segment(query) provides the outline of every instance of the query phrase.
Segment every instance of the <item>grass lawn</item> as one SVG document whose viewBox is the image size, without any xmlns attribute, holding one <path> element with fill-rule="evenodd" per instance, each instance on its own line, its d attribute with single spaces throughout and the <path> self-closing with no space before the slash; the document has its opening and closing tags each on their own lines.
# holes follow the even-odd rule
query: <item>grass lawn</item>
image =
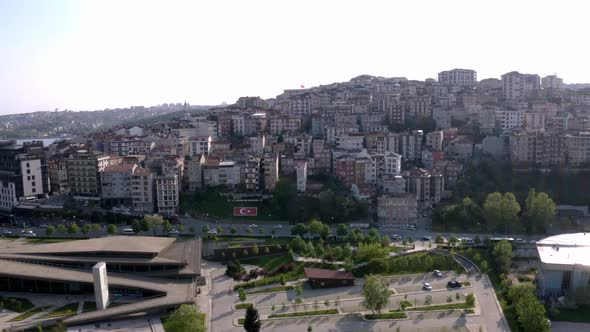
<svg viewBox="0 0 590 332">
<path fill-rule="evenodd" d="M 248 307 L 252 305 L 252 303 L 240 303 L 235 305 L 235 308 L 239 310 L 243 309 L 247 309 Z"/>
<path fill-rule="evenodd" d="M 282 314 L 272 314 L 267 317 L 269 318 L 281 318 L 292 317 L 309 316 L 324 315 L 335 314 L 339 313 L 337 309 L 328 309 L 326 310 L 309 311 L 303 312 L 288 313 Z"/>
<path fill-rule="evenodd" d="M 559 314 L 550 316 L 553 321 L 564 321 L 575 322 L 590 323 L 590 305 L 585 305 L 575 309 L 559 309 Z M 547 305 L 547 312 L 550 313 L 550 309 Z"/>
<path fill-rule="evenodd" d="M 76 314 L 78 307 L 79 303 L 72 303 L 62 306 L 57 309 L 42 316 L 42 318 L 49 318 L 61 316 L 70 315 Z"/>
<path fill-rule="evenodd" d="M 405 310 L 420 311 L 441 310 L 461 309 L 465 309 L 472 308 L 465 303 L 463 302 L 464 303 L 459 303 L 443 304 L 439 305 L 423 306 L 408 308 Z"/>
<path fill-rule="evenodd" d="M 244 318 L 239 318 L 238 321 L 238 325 L 243 325 L 245 320 Z"/>
<path fill-rule="evenodd" d="M 46 306 L 44 307 L 36 307 L 8 321 L 11 322 L 15 322 L 22 321 L 31 317 L 37 314 L 46 310 L 52 306 Z"/>
<path fill-rule="evenodd" d="M 377 314 L 372 314 L 364 315 L 365 318 L 370 320 L 387 319 L 403 319 L 407 318 L 407 317 L 406 313 L 402 312 L 391 312 L 387 313 Z"/>
<path fill-rule="evenodd" d="M 453 271 L 457 273 L 464 273 L 464 268 L 450 257 L 428 252 L 418 252 L 409 254 L 391 257 L 380 260 L 371 260 L 368 264 L 352 270 L 354 277 L 363 277 L 369 274 L 394 275 L 398 275 L 419 273 L 430 272 L 436 269 L 446 271 Z"/>
<path fill-rule="evenodd" d="M 243 264 L 255 265 L 265 269 L 265 270 L 269 272 L 282 265 L 287 264 L 293 262 L 292 256 L 291 258 L 288 253 L 281 253 L 277 254 L 244 259 L 240 259 L 240 263 Z"/>
<path fill-rule="evenodd" d="M 389 295 L 393 295 L 397 293 L 393 290 L 391 288 L 389 291 Z"/>
<path fill-rule="evenodd" d="M 192 331 L 206 331 L 206 317 L 205 313 L 197 312 L 197 319 L 195 323 L 196 325 L 191 327 L 194 327 L 190 330 Z M 160 317 L 161 322 L 165 332 L 179 332 L 175 330 L 177 329 L 170 328 L 167 323 L 170 317 L 170 315 L 165 315 Z"/>
<path fill-rule="evenodd" d="M 0 307 L 8 310 L 20 313 L 24 312 L 31 309 L 35 307 L 32 302 L 25 298 L 21 298 L 1 297 L 0 295 L 0 302 L 2 305 Z"/>
<path fill-rule="evenodd" d="M 410 301 L 404 300 L 400 302 L 400 306 L 402 306 L 402 304 L 405 305 L 406 308 L 412 307 L 413 305 Z"/>
<path fill-rule="evenodd" d="M 275 292 L 284 291 L 288 291 L 293 290 L 294 287 L 289 285 L 290 286 L 279 286 L 268 288 L 256 290 L 249 292 L 245 293 L 248 294 L 257 294 Z"/>
<path fill-rule="evenodd" d="M 275 220 L 280 220 L 280 217 L 272 214 L 272 206 L 263 202 L 228 202 L 227 198 L 222 197 L 219 193 L 213 190 L 209 190 L 198 194 L 192 193 L 181 193 L 180 198 L 180 209 L 185 213 L 200 215 L 208 215 L 208 217 L 230 219 L 231 215 L 233 221 Z M 246 207 L 258 207 L 258 215 L 253 217 L 233 217 L 233 207 Z"/>
</svg>

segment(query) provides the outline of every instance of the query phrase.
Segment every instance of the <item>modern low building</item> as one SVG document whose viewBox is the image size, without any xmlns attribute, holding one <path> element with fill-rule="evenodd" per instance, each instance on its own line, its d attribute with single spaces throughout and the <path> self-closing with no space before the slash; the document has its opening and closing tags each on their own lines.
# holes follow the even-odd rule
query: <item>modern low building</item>
<svg viewBox="0 0 590 332">
<path fill-rule="evenodd" d="M 306 277 L 310 283 L 312 288 L 324 288 L 335 287 L 350 286 L 354 286 L 354 277 L 351 272 L 332 270 L 315 268 L 305 267 L 304 272 Z"/>
<path fill-rule="evenodd" d="M 537 242 L 537 250 L 541 265 L 540 271 L 537 276 L 539 289 L 543 296 L 563 296 L 576 291 L 576 289 L 590 285 L 590 233 L 573 233 L 551 236 Z"/>
<path fill-rule="evenodd" d="M 32 298 L 41 293 L 47 298 L 74 295 L 85 295 L 92 296 L 94 292 L 93 266 L 100 262 L 105 262 L 108 276 L 108 291 L 112 299 L 116 299 L 119 305 L 62 318 L 67 325 L 97 322 L 142 313 L 148 313 L 174 307 L 184 303 L 193 303 L 197 294 L 197 285 L 205 282 L 201 275 L 201 239 L 182 240 L 174 238 L 132 236 L 114 236 L 94 239 L 45 244 L 33 244 L 23 241 L 1 241 L 0 246 L 0 291 L 30 293 Z M 33 321 L 30 326 L 19 325 L 17 331 L 25 330 L 36 325 L 39 321 Z M 51 320 L 45 320 L 44 326 L 51 325 Z"/>
</svg>

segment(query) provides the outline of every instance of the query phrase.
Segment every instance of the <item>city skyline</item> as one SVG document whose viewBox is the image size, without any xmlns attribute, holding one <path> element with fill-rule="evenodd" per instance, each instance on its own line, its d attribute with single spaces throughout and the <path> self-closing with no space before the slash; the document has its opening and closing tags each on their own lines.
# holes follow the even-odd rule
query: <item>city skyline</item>
<svg viewBox="0 0 590 332">
<path fill-rule="evenodd" d="M 214 105 L 234 102 L 238 97 L 251 95 L 271 98 L 290 88 L 308 87 L 344 81 L 363 74 L 388 77 L 401 76 L 417 80 L 435 78 L 438 72 L 455 68 L 466 68 L 478 71 L 478 79 L 495 78 L 513 70 L 545 76 L 556 73 L 567 83 L 586 83 L 590 73 L 584 66 L 585 46 L 577 41 L 583 28 L 584 4 L 553 9 L 548 2 L 521 1 L 507 9 L 497 3 L 474 6 L 471 2 L 459 1 L 452 6 L 435 2 L 420 4 L 374 2 L 366 6 L 337 2 L 276 4 L 271 2 L 211 4 L 180 2 L 165 6 L 155 2 L 3 1 L 0 5 L 0 62 L 2 66 L 0 73 L 0 115 L 59 109 L 91 110 L 186 101 L 196 105 Z M 568 47 L 568 59 L 563 61 L 563 48 L 549 44 L 550 39 Z M 553 29 L 544 29 L 548 23 Z"/>
</svg>

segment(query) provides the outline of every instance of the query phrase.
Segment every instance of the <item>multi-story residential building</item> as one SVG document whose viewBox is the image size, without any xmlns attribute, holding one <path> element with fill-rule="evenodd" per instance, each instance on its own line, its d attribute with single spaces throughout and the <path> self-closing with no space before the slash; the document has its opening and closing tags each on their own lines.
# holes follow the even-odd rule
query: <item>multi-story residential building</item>
<svg viewBox="0 0 590 332">
<path fill-rule="evenodd" d="M 410 132 L 400 134 L 400 147 L 399 152 L 405 160 L 411 161 L 415 161 L 420 160 L 422 151 L 422 142 L 423 130 L 415 130 Z"/>
<path fill-rule="evenodd" d="M 241 180 L 241 169 L 238 163 L 234 161 L 227 160 L 219 162 L 219 168 L 218 172 L 219 184 L 225 186 L 232 187 L 232 188 L 240 184 Z"/>
<path fill-rule="evenodd" d="M 327 143 L 332 144 L 336 143 L 336 137 L 341 135 L 350 134 L 354 134 L 359 132 L 358 125 L 351 123 L 347 124 L 338 124 L 340 125 L 333 124 L 329 124 L 324 127 L 324 138 Z"/>
<path fill-rule="evenodd" d="M 411 193 L 387 193 L 380 195 L 377 199 L 377 214 L 379 223 L 390 225 L 415 224 L 417 220 L 417 207 L 418 207 L 416 195 Z"/>
<path fill-rule="evenodd" d="M 100 154 L 93 151 L 85 150 L 79 150 L 69 156 L 67 163 L 67 171 L 70 190 L 74 198 L 80 200 L 100 200 L 100 192 L 101 188 L 100 181 L 100 174 L 110 163 L 110 156 Z"/>
<path fill-rule="evenodd" d="M 355 156 L 347 155 L 341 155 L 343 156 L 336 157 L 333 164 L 334 170 L 334 174 L 343 184 L 345 188 L 350 188 L 355 182 L 356 160 Z"/>
<path fill-rule="evenodd" d="M 565 163 L 565 156 L 566 149 L 564 149 L 564 140 L 562 136 L 554 132 L 537 131 L 533 131 L 521 129 L 513 131 L 510 136 L 510 158 L 512 163 L 516 165 L 533 165 L 542 166 L 559 165 Z"/>
<path fill-rule="evenodd" d="M 245 114 L 238 115 L 234 115 L 231 117 L 232 125 L 232 133 L 235 135 L 246 136 L 250 136 L 256 134 L 256 120 L 250 116 Z"/>
<path fill-rule="evenodd" d="M 156 204 L 157 212 L 162 215 L 173 215 L 178 213 L 179 203 L 179 177 L 175 174 L 170 173 L 166 174 L 158 175 L 154 177 L 156 197 Z"/>
<path fill-rule="evenodd" d="M 586 92 L 575 92 L 571 97 L 573 103 L 578 106 L 585 105 L 585 106 L 590 105 L 590 94 Z"/>
<path fill-rule="evenodd" d="M 325 107 L 330 104 L 330 99 L 329 95 L 324 94 L 307 93 L 299 95 L 296 95 L 289 98 L 289 113 L 298 116 L 309 116 L 314 111 Z"/>
<path fill-rule="evenodd" d="M 428 171 L 420 168 L 416 168 L 405 173 L 405 176 L 407 180 L 407 191 L 416 195 L 419 207 L 424 208 L 431 207 L 439 202 L 443 196 L 444 188 L 444 178 L 442 174 L 436 171 Z"/>
<path fill-rule="evenodd" d="M 131 193 L 133 209 L 136 212 L 149 214 L 154 212 L 154 188 L 153 175 L 147 168 L 135 167 L 131 175 Z"/>
<path fill-rule="evenodd" d="M 261 173 L 261 158 L 259 157 L 250 156 L 246 162 L 244 169 L 244 182 L 246 190 L 253 192 L 257 192 L 260 190 L 261 180 L 260 181 Z"/>
<path fill-rule="evenodd" d="M 564 136 L 564 143 L 566 150 L 566 161 L 568 165 L 577 166 L 590 163 L 590 132 L 581 132 L 577 134 L 568 134 Z"/>
<path fill-rule="evenodd" d="M 50 189 L 47 166 L 44 154 L 42 150 L 43 146 L 40 142 L 18 145 L 13 141 L 0 143 L 0 214 L 8 216 L 19 201 L 26 200 L 35 199 L 46 196 Z"/>
<path fill-rule="evenodd" d="M 530 96 L 540 89 L 540 79 L 539 75 L 533 74 L 522 74 L 518 72 L 514 71 L 502 75 L 502 82 L 503 86 L 502 90 L 504 98 L 508 100 L 525 100 L 526 97 Z"/>
<path fill-rule="evenodd" d="M 228 112 L 217 115 L 218 116 L 217 123 L 218 137 L 219 139 L 226 140 L 231 138 L 232 132 L 232 114 Z"/>
<path fill-rule="evenodd" d="M 431 96 L 425 95 L 427 96 L 418 96 L 405 99 L 402 101 L 405 118 L 413 118 L 428 117 L 432 116 L 432 111 Z"/>
<path fill-rule="evenodd" d="M 515 128 L 522 127 L 523 123 L 523 117 L 524 113 L 518 110 L 501 109 L 495 112 L 496 117 L 496 121 L 503 135 L 507 135 L 510 133 L 511 129 Z"/>
<path fill-rule="evenodd" d="M 266 154 L 263 161 L 262 166 L 262 170 L 264 178 L 264 189 L 269 192 L 273 192 L 279 179 L 279 158 L 278 154 Z"/>
<path fill-rule="evenodd" d="M 527 112 L 523 114 L 525 115 L 523 120 L 524 128 L 528 130 L 544 130 L 545 128 L 545 114 L 543 113 L 531 112 Z"/>
<path fill-rule="evenodd" d="M 563 79 L 560 78 L 555 75 L 549 75 L 547 76 L 542 78 L 541 83 L 542 88 L 545 89 L 551 89 L 560 90 L 563 86 Z"/>
<path fill-rule="evenodd" d="M 267 107 L 267 105 L 264 99 L 262 99 L 258 96 L 250 97 L 251 96 L 248 96 L 244 97 L 240 97 L 236 103 L 236 106 L 241 109 L 248 109 L 252 108 L 259 109 L 263 109 Z"/>
<path fill-rule="evenodd" d="M 443 149 L 443 141 L 444 135 L 443 131 L 439 130 L 438 130 L 431 132 L 426 135 L 426 147 L 431 149 L 433 151 L 442 151 Z"/>
<path fill-rule="evenodd" d="M 201 166 L 202 172 L 202 179 L 204 187 L 210 187 L 219 186 L 219 166 L 220 160 L 215 158 L 204 158 Z"/>
<path fill-rule="evenodd" d="M 266 136 L 264 135 L 260 135 L 262 136 L 258 136 L 248 137 L 248 142 L 250 147 L 249 149 L 250 153 L 254 154 L 255 155 L 261 155 L 264 153 L 266 145 Z"/>
<path fill-rule="evenodd" d="M 300 117 L 295 117 L 283 115 L 284 116 L 277 116 L 269 118 L 270 130 L 270 134 L 278 135 L 287 132 L 294 132 L 298 130 L 302 125 L 302 121 Z"/>
<path fill-rule="evenodd" d="M 306 192 L 307 184 L 307 169 L 308 163 L 305 161 L 298 161 L 295 166 L 296 170 L 296 175 L 297 191 L 300 193 L 304 193 Z"/>
<path fill-rule="evenodd" d="M 476 71 L 467 69 L 452 69 L 454 70 L 445 71 L 438 73 L 438 81 L 444 84 L 449 85 L 454 85 L 471 88 L 475 87 L 477 83 L 477 75 Z"/>
<path fill-rule="evenodd" d="M 391 175 L 387 174 L 383 174 L 380 178 L 377 179 L 377 187 L 381 193 L 406 193 L 406 181 L 404 177 L 400 175 L 400 176 Z"/>
<path fill-rule="evenodd" d="M 68 189 L 67 161 L 67 159 L 60 155 L 55 155 L 47 159 L 47 167 L 49 179 L 50 187 L 52 193 L 57 193 L 65 191 Z"/>
<path fill-rule="evenodd" d="M 109 165 L 100 173 L 101 179 L 101 195 L 102 205 L 107 208 L 118 206 L 123 206 L 132 207 L 132 173 L 138 165 L 132 164 L 122 164 L 120 165 Z"/>
<path fill-rule="evenodd" d="M 489 79 L 484 79 L 478 82 L 477 87 L 477 89 L 480 94 L 489 95 L 497 95 L 501 94 L 503 86 L 503 84 L 501 80 L 494 78 L 487 78 Z"/>
<path fill-rule="evenodd" d="M 212 138 L 211 136 L 202 136 L 200 137 L 192 137 L 188 139 L 189 149 L 189 154 L 192 158 L 192 156 L 205 155 L 209 154 L 211 150 Z"/>
<path fill-rule="evenodd" d="M 326 147 L 324 140 L 319 139 L 315 139 L 312 143 L 313 162 L 313 166 L 312 168 L 314 173 L 319 172 L 326 172 L 326 173 L 330 171 L 332 167 L 331 166 L 332 154 L 330 149 Z"/>
<path fill-rule="evenodd" d="M 185 186 L 186 190 L 192 192 L 196 191 L 203 186 L 202 165 L 206 157 L 203 156 L 196 156 L 186 159 L 184 163 L 184 172 Z"/>
<path fill-rule="evenodd" d="M 343 134 L 335 136 L 335 143 L 337 148 L 344 149 L 363 149 L 364 135 L 360 133 L 349 133 L 347 134 Z"/>
<path fill-rule="evenodd" d="M 402 156 L 396 153 L 392 152 L 388 152 L 384 154 L 384 169 L 383 174 L 385 174 L 397 176 L 401 174 L 401 160 Z"/>
</svg>

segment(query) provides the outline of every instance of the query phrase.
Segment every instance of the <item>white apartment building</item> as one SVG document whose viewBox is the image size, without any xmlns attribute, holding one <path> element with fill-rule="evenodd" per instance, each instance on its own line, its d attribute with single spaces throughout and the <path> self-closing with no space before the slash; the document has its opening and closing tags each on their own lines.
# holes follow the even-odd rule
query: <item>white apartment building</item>
<svg viewBox="0 0 590 332">
<path fill-rule="evenodd" d="M 511 129 L 514 128 L 522 127 L 523 124 L 524 114 L 523 112 L 515 110 L 509 110 L 506 109 L 502 110 L 497 110 L 495 113 L 496 117 L 496 121 L 499 127 L 504 135 L 509 134 Z"/>
<path fill-rule="evenodd" d="M 102 202 L 104 207 L 127 206 L 132 206 L 132 181 L 131 177 L 133 172 L 137 165 L 133 164 L 121 164 L 119 165 L 109 165 L 100 173 L 101 179 L 101 196 Z"/>
<path fill-rule="evenodd" d="M 583 105 L 585 106 L 590 105 L 590 94 L 585 93 L 577 92 L 571 97 L 574 104 L 579 105 Z"/>
<path fill-rule="evenodd" d="M 179 201 L 179 185 L 178 176 L 175 174 L 165 174 L 163 175 L 159 175 L 154 177 L 156 196 L 156 205 L 158 213 L 164 215 L 170 215 L 178 213 Z"/>
<path fill-rule="evenodd" d="M 354 134 L 359 132 L 357 124 L 352 124 L 344 125 L 343 124 L 337 125 L 332 124 L 324 126 L 324 138 L 326 141 L 326 143 L 332 144 L 336 143 L 336 137 L 341 135 L 350 134 Z"/>
<path fill-rule="evenodd" d="M 297 130 L 301 127 L 302 123 L 302 119 L 298 117 L 284 116 L 278 116 L 269 118 L 270 129 L 270 133 L 276 135 L 286 132 L 293 132 Z"/>
<path fill-rule="evenodd" d="M 202 167 L 203 157 L 196 156 L 188 160 L 185 160 L 184 165 L 185 169 L 183 175 L 185 179 L 185 186 L 188 191 L 192 192 L 196 191 L 203 186 L 202 173 Z"/>
<path fill-rule="evenodd" d="M 525 129 L 530 130 L 544 130 L 545 126 L 545 114 L 543 113 L 531 112 L 527 112 L 525 113 L 524 114 L 524 120 L 523 122 Z"/>
<path fill-rule="evenodd" d="M 220 161 L 218 169 L 218 180 L 220 185 L 230 186 L 233 187 L 239 184 L 241 179 L 241 169 L 238 164 L 234 161 Z"/>
<path fill-rule="evenodd" d="M 452 69 L 454 70 L 445 71 L 438 73 L 438 81 L 444 84 L 449 85 L 455 85 L 465 87 L 475 87 L 477 83 L 477 75 L 476 71 L 468 69 Z"/>
<path fill-rule="evenodd" d="M 560 78 L 555 75 L 549 75 L 547 76 L 542 78 L 541 83 L 543 89 L 553 89 L 560 90 L 563 86 L 563 79 Z"/>
<path fill-rule="evenodd" d="M 384 156 L 384 174 L 392 175 L 396 176 L 401 174 L 401 160 L 402 156 L 396 153 L 392 152 L 387 152 Z"/>
<path fill-rule="evenodd" d="M 189 149 L 189 153 L 190 157 L 202 155 L 207 155 L 211 152 L 211 148 L 212 136 L 201 136 L 199 137 L 192 137 L 188 139 Z"/>
<path fill-rule="evenodd" d="M 351 133 L 349 134 L 343 134 L 335 136 L 335 143 L 337 148 L 349 150 L 350 149 L 363 149 L 364 134 L 355 134 Z"/>
<path fill-rule="evenodd" d="M 502 83 L 503 85 L 502 90 L 504 98 L 508 100 L 516 100 L 518 101 L 523 100 L 537 90 L 540 90 L 540 79 L 539 75 L 533 74 L 522 74 L 518 72 L 514 71 L 502 75 Z"/>
<path fill-rule="evenodd" d="M 139 167 L 135 167 L 131 175 L 131 192 L 133 208 L 135 212 L 147 213 L 150 214 L 154 212 L 154 181 L 153 183 L 154 175 L 147 169 Z"/>
<path fill-rule="evenodd" d="M 75 154 L 71 154 L 67 162 L 67 171 L 69 179 L 69 187 L 75 199 L 88 200 L 86 199 L 100 200 L 100 174 L 110 163 L 110 156 L 98 154 L 85 150 L 78 150 Z"/>
<path fill-rule="evenodd" d="M 442 151 L 443 149 L 443 142 L 444 136 L 443 131 L 439 130 L 428 133 L 426 136 L 426 146 L 429 148 L 433 151 Z"/>
<path fill-rule="evenodd" d="M 307 167 L 308 163 L 305 161 L 298 161 L 295 166 L 296 170 L 297 184 L 297 191 L 301 193 L 305 193 L 306 191 L 307 179 Z"/>
<path fill-rule="evenodd" d="M 416 196 L 411 193 L 388 193 L 382 195 L 377 198 L 377 214 L 379 223 L 390 225 L 413 224 L 417 222 L 417 208 L 418 206 Z"/>
<path fill-rule="evenodd" d="M 400 147 L 399 151 L 404 159 L 409 161 L 413 161 L 420 160 L 422 151 L 422 142 L 423 130 L 416 130 L 409 133 L 404 133 L 400 134 Z"/>
<path fill-rule="evenodd" d="M 574 166 L 590 163 L 590 132 L 581 132 L 576 135 L 569 134 L 564 136 L 564 142 L 566 150 L 566 159 L 568 164 Z"/>
</svg>

